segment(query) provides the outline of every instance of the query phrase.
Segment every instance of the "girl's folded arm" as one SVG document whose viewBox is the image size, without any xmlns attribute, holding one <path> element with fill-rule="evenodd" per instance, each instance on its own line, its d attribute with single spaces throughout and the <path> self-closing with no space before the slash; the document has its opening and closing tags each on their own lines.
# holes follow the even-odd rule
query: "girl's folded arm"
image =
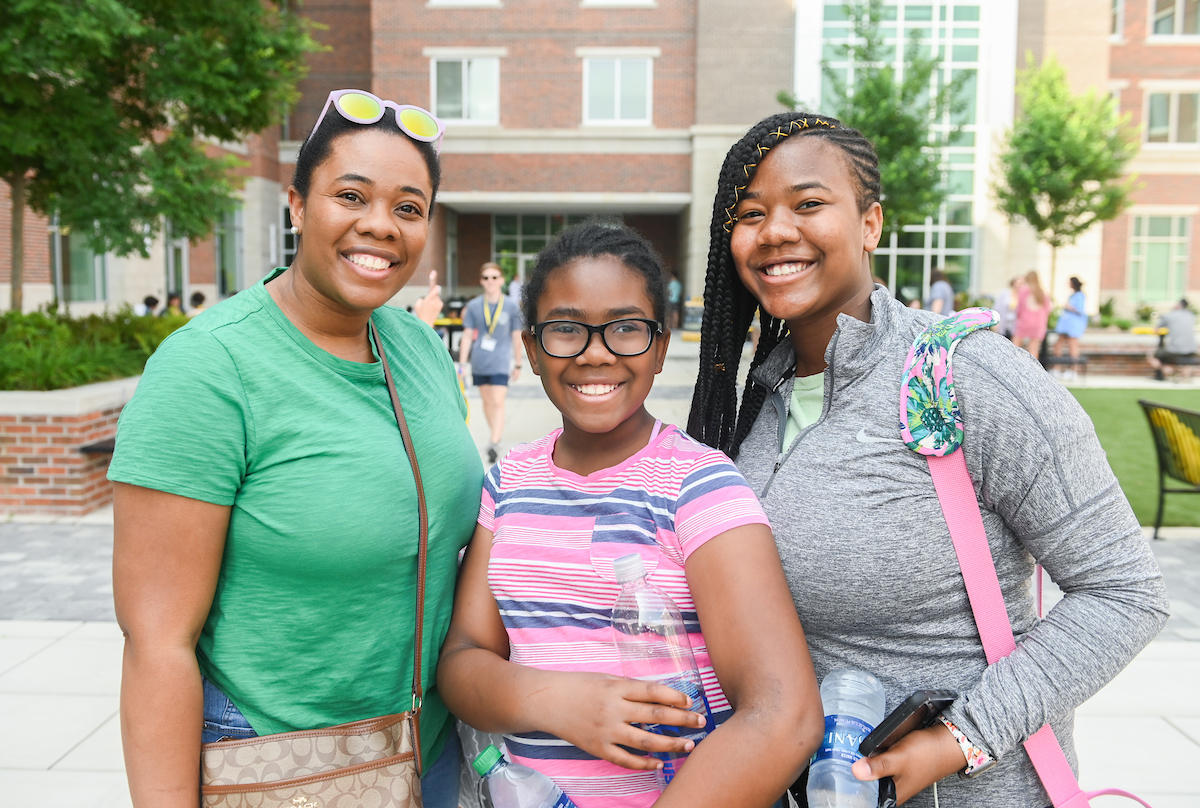
<svg viewBox="0 0 1200 808">
<path fill-rule="evenodd" d="M 668 687 L 597 673 L 549 671 L 509 662 L 508 637 L 486 578 L 493 533 L 478 525 L 460 570 L 451 624 L 441 655 L 437 677 L 439 690 L 451 711 L 468 724 L 482 731 L 507 733 L 548 732 L 596 756 L 631 769 L 652 769 L 658 766 L 656 758 L 632 754 L 620 747 L 662 752 L 685 751 L 689 741 L 661 736 L 636 728 L 632 723 L 690 724 L 697 717 L 686 709 L 687 697 Z"/>
<path fill-rule="evenodd" d="M 825 723 L 815 673 L 770 529 L 762 524 L 749 524 L 724 532 L 697 548 L 686 561 L 686 573 L 714 670 L 735 713 L 698 746 L 656 806 L 770 806 L 799 775 L 819 744 Z"/>
</svg>

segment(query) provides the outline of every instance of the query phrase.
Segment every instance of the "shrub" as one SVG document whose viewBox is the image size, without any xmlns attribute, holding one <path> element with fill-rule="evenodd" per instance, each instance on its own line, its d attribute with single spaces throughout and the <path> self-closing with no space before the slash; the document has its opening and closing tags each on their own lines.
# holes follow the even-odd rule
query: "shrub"
<svg viewBox="0 0 1200 808">
<path fill-rule="evenodd" d="M 167 336 L 188 321 L 183 317 L 138 317 L 126 306 L 117 312 L 75 319 L 53 311 L 39 311 L 26 314 L 10 311 L 0 316 L 0 390 L 52 390 L 141 374 L 147 359 Z"/>
</svg>

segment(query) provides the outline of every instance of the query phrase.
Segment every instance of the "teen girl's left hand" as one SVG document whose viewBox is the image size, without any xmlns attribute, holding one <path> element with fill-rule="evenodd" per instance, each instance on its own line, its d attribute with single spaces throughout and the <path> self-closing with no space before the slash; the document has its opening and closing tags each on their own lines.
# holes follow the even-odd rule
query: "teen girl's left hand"
<svg viewBox="0 0 1200 808">
<path fill-rule="evenodd" d="M 930 727 L 910 733 L 885 752 L 876 756 L 860 759 L 853 764 L 852 773 L 860 780 L 870 781 L 890 776 L 894 779 L 899 805 L 931 785 L 965 768 L 966 762 L 962 750 L 949 731 L 940 721 Z"/>
</svg>

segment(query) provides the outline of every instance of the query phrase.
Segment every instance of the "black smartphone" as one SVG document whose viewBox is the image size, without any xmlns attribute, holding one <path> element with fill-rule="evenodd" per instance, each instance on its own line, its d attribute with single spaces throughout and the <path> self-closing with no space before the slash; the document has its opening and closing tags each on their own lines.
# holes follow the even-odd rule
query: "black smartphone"
<svg viewBox="0 0 1200 808">
<path fill-rule="evenodd" d="M 885 751 L 910 732 L 928 727 L 937 719 L 938 715 L 958 698 L 958 692 L 947 690 L 918 690 L 895 709 L 860 743 L 859 750 L 865 757 Z"/>
</svg>

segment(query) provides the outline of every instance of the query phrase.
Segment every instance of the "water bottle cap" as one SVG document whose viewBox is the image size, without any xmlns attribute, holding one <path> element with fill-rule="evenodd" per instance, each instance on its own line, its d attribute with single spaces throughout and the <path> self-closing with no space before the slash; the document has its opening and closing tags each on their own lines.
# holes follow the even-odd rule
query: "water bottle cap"
<svg viewBox="0 0 1200 808">
<path fill-rule="evenodd" d="M 502 757 L 501 753 L 495 745 L 490 745 L 475 758 L 473 763 L 473 767 L 479 776 L 485 776 L 495 765 Z"/>
<path fill-rule="evenodd" d="M 618 583 L 624 584 L 646 576 L 645 566 L 641 555 L 634 553 L 617 558 L 613 563 L 613 571 Z"/>
</svg>

